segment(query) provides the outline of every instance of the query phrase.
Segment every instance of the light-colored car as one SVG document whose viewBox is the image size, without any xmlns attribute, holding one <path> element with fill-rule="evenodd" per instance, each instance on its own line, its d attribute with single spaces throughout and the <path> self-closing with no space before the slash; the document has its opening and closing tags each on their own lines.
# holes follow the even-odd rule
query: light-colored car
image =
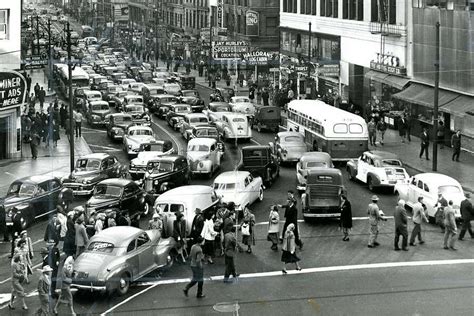
<svg viewBox="0 0 474 316">
<path fill-rule="evenodd" d="M 231 104 L 232 110 L 233 112 L 245 114 L 247 117 L 252 118 L 254 117 L 256 110 L 255 106 L 251 103 L 243 102 L 239 102 Z"/>
<path fill-rule="evenodd" d="M 367 184 L 370 191 L 374 191 L 378 187 L 394 187 L 398 182 L 407 183 L 410 178 L 398 156 L 392 153 L 383 151 L 366 151 L 356 160 L 350 160 L 347 162 L 346 169 L 351 180 L 358 180 Z"/>
<path fill-rule="evenodd" d="M 133 123 L 134 123 L 147 126 L 151 126 L 151 119 L 148 113 L 148 109 L 145 108 L 143 104 L 128 104 L 123 107 L 124 113 L 129 114 L 131 115 L 133 119 Z"/>
<path fill-rule="evenodd" d="M 94 90 L 84 90 L 84 96 L 87 104 L 88 104 L 93 101 L 98 101 L 102 100 L 102 93 L 98 91 Z"/>
<path fill-rule="evenodd" d="M 261 177 L 253 177 L 251 173 L 247 171 L 228 171 L 220 174 L 214 179 L 213 187 L 219 197 L 221 197 L 221 201 L 227 203 L 234 202 L 237 210 L 242 210 L 247 206 L 249 206 L 256 201 L 263 201 L 264 187 Z"/>
<path fill-rule="evenodd" d="M 280 163 L 285 162 L 297 162 L 306 151 L 307 153 L 307 147 L 304 140 L 304 136 L 298 132 L 281 132 L 276 135 L 274 143 L 270 142 L 270 146 L 274 146 L 274 149 L 277 154 L 277 157 Z"/>
<path fill-rule="evenodd" d="M 299 161 L 296 165 L 296 175 L 298 183 L 297 190 L 304 191 L 306 188 L 307 178 L 309 170 L 316 168 L 334 168 L 331 157 L 328 153 L 322 152 L 305 152 L 301 157 Z"/>
<path fill-rule="evenodd" d="M 137 80 L 130 78 L 126 78 L 122 79 L 119 79 L 117 84 L 121 86 L 123 90 L 128 90 L 130 85 L 137 82 L 135 81 Z"/>
<path fill-rule="evenodd" d="M 145 86 L 145 83 L 141 82 L 133 82 L 129 84 L 128 90 L 134 93 L 139 94 L 141 93 L 143 86 Z"/>
<path fill-rule="evenodd" d="M 395 184 L 394 191 L 399 198 L 405 200 L 407 206 L 411 208 L 418 201 L 418 197 L 423 197 L 423 203 L 426 207 L 426 211 L 429 218 L 430 222 L 435 222 L 435 214 L 437 210 L 438 197 L 438 193 L 442 194 L 444 198 L 448 201 L 452 200 L 456 218 L 458 219 L 461 217 L 460 210 L 460 204 L 464 198 L 464 194 L 463 189 L 459 182 L 452 178 L 446 175 L 438 173 L 422 173 L 411 177 L 408 182 L 399 182 Z"/>
<path fill-rule="evenodd" d="M 111 295 L 115 291 L 120 295 L 124 295 L 128 292 L 130 284 L 138 280 L 158 268 L 171 265 L 172 259 L 170 253 L 176 246 L 176 242 L 173 237 L 163 238 L 157 229 L 145 231 L 136 227 L 126 226 L 117 226 L 108 228 L 93 236 L 87 245 L 85 251 L 75 260 L 71 287 L 82 290 L 106 292 Z"/>
<path fill-rule="evenodd" d="M 124 101 L 123 103 L 124 105 L 131 104 L 144 104 L 144 101 L 142 96 L 141 95 L 129 94 L 124 97 Z"/>
<path fill-rule="evenodd" d="M 159 157 L 172 154 L 174 153 L 174 149 L 170 140 L 156 140 L 148 143 L 144 143 L 140 144 L 140 146 L 137 157 L 131 160 L 129 168 L 129 172 L 133 180 L 134 179 L 141 179 L 145 174 L 148 162 Z"/>
<path fill-rule="evenodd" d="M 200 125 L 208 125 L 209 123 L 208 117 L 205 114 L 201 113 L 190 113 L 185 115 L 184 115 L 180 128 L 181 135 L 187 140 L 189 140 L 193 127 Z"/>
<path fill-rule="evenodd" d="M 86 114 L 87 121 L 89 125 L 105 125 L 108 123 L 107 116 L 111 113 L 108 102 L 100 100 L 96 101 L 93 101 L 89 103 L 88 110 Z"/>
<path fill-rule="evenodd" d="M 250 101 L 249 97 L 243 96 L 233 96 L 232 98 L 231 96 L 229 103 L 231 106 L 232 108 L 235 104 L 240 103 L 251 103 L 251 99 Z"/>
<path fill-rule="evenodd" d="M 206 109 L 203 110 L 203 113 L 207 115 L 210 121 L 210 122 L 214 122 L 222 120 L 222 115 L 229 112 L 232 112 L 232 108 L 230 106 L 227 102 L 210 102 Z"/>
<path fill-rule="evenodd" d="M 164 89 L 166 94 L 177 96 L 181 95 L 181 91 L 182 89 L 180 84 L 178 83 L 165 83 L 163 86 Z"/>
<path fill-rule="evenodd" d="M 123 138 L 123 150 L 127 153 L 129 157 L 137 156 L 140 148 L 140 145 L 144 143 L 148 143 L 155 140 L 154 134 L 151 127 L 145 126 L 131 126 L 127 128 L 127 129 L 125 134 Z"/>
<path fill-rule="evenodd" d="M 225 113 L 221 115 L 221 120 L 215 122 L 215 125 L 218 130 L 224 141 L 231 139 L 243 139 L 250 140 L 252 136 L 252 131 L 247 116 L 243 114 L 230 112 L 231 113 Z"/>
<path fill-rule="evenodd" d="M 212 178 L 213 172 L 220 167 L 221 161 L 222 153 L 219 149 L 216 139 L 208 138 L 194 138 L 189 140 L 187 148 L 187 158 L 189 167 L 192 174 L 207 174 L 209 178 Z"/>
</svg>

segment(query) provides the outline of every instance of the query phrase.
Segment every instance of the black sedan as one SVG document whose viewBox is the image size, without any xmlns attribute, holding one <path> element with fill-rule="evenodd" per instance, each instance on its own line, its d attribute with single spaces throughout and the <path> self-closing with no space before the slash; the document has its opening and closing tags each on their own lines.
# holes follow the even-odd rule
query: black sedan
<svg viewBox="0 0 474 316">
<path fill-rule="evenodd" d="M 153 196 L 155 196 L 168 190 L 180 186 L 189 184 L 189 178 L 190 174 L 188 164 L 186 158 L 180 155 L 170 155 L 168 156 L 162 156 L 149 161 L 147 165 L 147 169 L 144 182 L 146 192 Z"/>
<path fill-rule="evenodd" d="M 202 112 L 205 106 L 204 102 L 201 98 L 198 91 L 196 90 L 183 90 L 181 91 L 180 102 L 182 103 L 189 104 L 191 107 L 193 112 Z"/>
</svg>

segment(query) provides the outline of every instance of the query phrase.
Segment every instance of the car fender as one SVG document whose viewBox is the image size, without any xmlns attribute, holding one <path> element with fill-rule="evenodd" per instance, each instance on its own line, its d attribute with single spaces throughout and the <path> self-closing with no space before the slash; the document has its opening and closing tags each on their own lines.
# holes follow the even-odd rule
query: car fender
<svg viewBox="0 0 474 316">
<path fill-rule="evenodd" d="M 358 172 L 358 165 L 357 161 L 351 160 L 349 160 L 346 165 L 346 168 L 349 173 L 354 177 L 356 177 Z"/>
<path fill-rule="evenodd" d="M 381 180 L 379 175 L 378 175 L 374 172 L 368 172 L 367 174 L 366 183 L 368 183 L 368 179 L 371 178 L 372 178 L 372 184 L 376 186 L 381 184 Z"/>
</svg>

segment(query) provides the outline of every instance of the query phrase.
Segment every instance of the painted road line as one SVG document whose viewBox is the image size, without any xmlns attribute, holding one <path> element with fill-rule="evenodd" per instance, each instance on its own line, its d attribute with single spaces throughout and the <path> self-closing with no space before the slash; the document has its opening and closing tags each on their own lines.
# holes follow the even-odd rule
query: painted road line
<svg viewBox="0 0 474 316">
<path fill-rule="evenodd" d="M 353 217 L 352 220 L 367 220 L 370 218 L 366 217 Z M 268 225 L 268 222 L 259 222 L 255 224 L 255 226 L 264 225 Z M 384 218 L 388 219 L 392 219 L 395 217 L 391 216 L 384 216 Z M 301 223 L 306 221 L 303 219 L 301 219 L 297 221 L 297 222 Z M 284 223 L 285 222 L 284 220 L 280 220 L 280 223 Z M 408 219 L 411 219 L 411 217 L 408 217 Z"/>
<path fill-rule="evenodd" d="M 153 124 L 161 130 L 171 138 L 175 143 L 177 148 L 177 153 L 180 155 L 184 155 L 185 157 L 185 153 L 184 151 L 181 147 L 180 143 L 175 136 L 170 133 L 165 129 L 156 123 L 152 121 L 152 125 Z"/>
</svg>

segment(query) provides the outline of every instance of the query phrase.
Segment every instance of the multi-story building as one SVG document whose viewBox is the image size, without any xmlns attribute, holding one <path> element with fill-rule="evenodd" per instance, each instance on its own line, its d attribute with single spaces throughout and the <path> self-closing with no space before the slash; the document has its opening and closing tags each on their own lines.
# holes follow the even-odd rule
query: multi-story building
<svg viewBox="0 0 474 316">
<path fill-rule="evenodd" d="M 164 2 L 163 13 L 164 21 L 168 28 L 172 32 L 177 32 L 183 34 L 184 32 L 184 7 L 183 0 L 168 0 Z"/>
<path fill-rule="evenodd" d="M 200 29 L 209 27 L 209 17 L 210 7 L 209 0 L 184 0 L 183 3 L 184 14 L 183 15 L 183 22 L 184 34 L 197 37 L 196 36 L 200 35 Z"/>
</svg>

